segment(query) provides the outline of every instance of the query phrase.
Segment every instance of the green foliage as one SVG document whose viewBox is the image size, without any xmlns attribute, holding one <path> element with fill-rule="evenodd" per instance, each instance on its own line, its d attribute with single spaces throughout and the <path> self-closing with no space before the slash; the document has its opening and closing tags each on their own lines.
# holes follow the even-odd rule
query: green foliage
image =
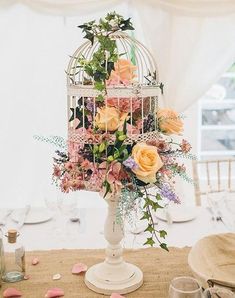
<svg viewBox="0 0 235 298">
<path fill-rule="evenodd" d="M 157 201 L 153 200 L 148 197 L 146 197 L 145 200 L 144 208 L 149 207 L 151 207 L 156 213 L 157 209 L 163 208 Z"/>
<path fill-rule="evenodd" d="M 161 243 L 160 246 L 161 248 L 169 252 L 169 250 L 166 243 Z"/>
<path fill-rule="evenodd" d="M 165 239 L 166 235 L 167 237 L 167 232 L 164 230 L 159 230 L 159 233 L 160 237 Z"/>
<path fill-rule="evenodd" d="M 114 41 L 109 35 L 116 31 L 134 30 L 130 18 L 125 19 L 120 15 L 115 12 L 111 12 L 113 13 L 108 13 L 104 19 L 100 19 L 99 22 L 91 21 L 78 26 L 85 33 L 84 38 L 89 40 L 92 45 L 96 39 L 99 45 L 94 53 L 92 58 L 88 61 L 83 58 L 79 59 L 80 66 L 77 67 L 82 66 L 89 77 L 93 78 L 95 82 L 94 88 L 100 92 L 96 99 L 98 101 L 104 101 L 104 95 L 107 94 L 106 85 L 106 81 L 109 77 L 113 69 L 114 71 L 114 64 L 118 59 L 118 51 L 115 39 Z"/>
<path fill-rule="evenodd" d="M 67 150 L 67 142 L 63 137 L 57 136 L 52 135 L 52 136 L 47 137 L 39 135 L 35 135 L 32 137 L 36 140 L 44 142 L 52 145 L 58 148 L 60 148 L 64 150 Z"/>
<path fill-rule="evenodd" d="M 111 187 L 108 181 L 106 180 L 104 180 L 103 185 L 104 186 L 106 190 L 104 195 L 104 199 L 108 193 L 111 192 L 112 192 L 111 189 Z"/>
<path fill-rule="evenodd" d="M 141 218 L 140 220 L 145 220 L 145 219 L 149 220 L 151 218 L 150 214 L 146 211 L 143 211 L 143 215 L 144 214 Z"/>
<path fill-rule="evenodd" d="M 148 226 L 145 230 L 145 232 L 148 232 L 153 233 L 155 229 L 154 228 L 151 224 L 148 224 Z"/>
<path fill-rule="evenodd" d="M 153 246 L 155 243 L 155 242 L 152 237 L 148 237 L 150 238 L 147 238 L 147 241 L 143 244 L 146 245 L 150 245 L 152 248 Z"/>
<path fill-rule="evenodd" d="M 159 209 L 163 208 L 159 203 L 162 199 L 159 193 L 155 196 L 151 194 L 148 193 L 146 187 L 144 187 L 144 191 L 142 191 L 142 197 L 144 198 L 143 215 L 141 219 L 142 220 L 147 220 L 148 224 L 147 229 L 146 227 L 145 232 L 149 233 L 150 235 L 144 245 L 148 245 L 153 246 L 157 242 L 161 248 L 166 250 L 168 251 L 167 245 L 166 244 L 161 242 L 161 238 L 165 239 L 166 235 L 167 237 L 167 232 L 164 230 L 158 230 L 156 229 L 152 215 L 152 212 L 156 212 Z M 141 192 L 140 188 L 139 187 L 139 192 Z"/>
<path fill-rule="evenodd" d="M 99 91 L 103 91 L 105 88 L 105 84 L 104 86 L 103 82 L 101 82 L 97 81 L 96 83 L 95 81 L 95 88 Z"/>
<path fill-rule="evenodd" d="M 157 79 L 157 73 L 155 70 L 152 74 L 149 70 L 149 72 L 147 76 L 144 76 L 147 81 L 147 84 L 150 85 L 154 85 L 158 87 L 161 91 L 161 94 L 163 94 L 164 84 L 162 82 L 158 82 Z"/>
</svg>

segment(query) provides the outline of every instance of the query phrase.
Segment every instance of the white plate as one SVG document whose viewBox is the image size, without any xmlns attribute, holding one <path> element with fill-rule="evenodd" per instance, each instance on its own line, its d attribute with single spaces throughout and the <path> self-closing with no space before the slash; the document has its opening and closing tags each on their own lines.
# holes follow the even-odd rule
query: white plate
<svg viewBox="0 0 235 298">
<path fill-rule="evenodd" d="M 196 218 L 197 214 L 197 212 L 196 208 L 187 206 L 181 206 L 177 205 L 175 206 L 170 206 L 168 209 L 172 222 L 176 222 L 180 223 L 181 222 L 185 222 L 190 221 Z M 166 221 L 167 221 L 167 213 L 166 215 L 167 209 L 165 208 L 163 209 L 159 209 L 155 214 L 156 217 L 161 220 Z"/>
<path fill-rule="evenodd" d="M 31 224 L 42 223 L 48 221 L 52 218 L 52 214 L 51 213 L 48 209 L 44 208 L 30 208 L 30 209 L 27 215 L 24 223 L 27 224 Z M 24 209 L 17 209 L 13 211 L 11 215 L 12 220 L 19 222 L 20 219 L 22 215 L 22 213 Z"/>
</svg>

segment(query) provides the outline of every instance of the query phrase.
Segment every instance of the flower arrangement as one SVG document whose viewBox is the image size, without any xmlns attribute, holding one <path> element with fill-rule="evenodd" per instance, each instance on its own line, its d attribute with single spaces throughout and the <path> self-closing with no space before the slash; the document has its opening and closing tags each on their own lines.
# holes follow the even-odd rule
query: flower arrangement
<svg viewBox="0 0 235 298">
<path fill-rule="evenodd" d="M 137 93 L 134 97 L 110 97 L 107 90 L 111 86 L 124 88 L 135 85 L 137 78 L 137 66 L 130 60 L 122 58 L 118 51 L 116 43 L 111 34 L 117 31 L 134 30 L 130 18 L 126 20 L 115 12 L 107 15 L 105 19 L 101 19 L 98 24 L 93 21 L 80 26 L 85 33 L 85 37 L 93 44 L 94 40 L 98 40 L 99 47 L 88 61 L 83 57 L 78 58 L 77 68 L 84 70 L 85 75 L 84 80 L 87 85 L 91 85 L 99 93 L 95 98 L 89 97 L 78 97 L 76 108 L 71 108 L 70 129 L 78 135 L 84 135 L 83 142 L 75 142 L 69 138 L 68 143 L 68 152 L 57 151 L 57 156 L 54 160 L 53 180 L 63 192 L 75 191 L 88 188 L 100 192 L 101 196 L 108 200 L 114 196 L 119 197 L 119 211 L 121 216 L 132 211 L 138 205 L 142 211 L 142 220 L 148 220 L 146 231 L 150 234 L 145 243 L 152 246 L 157 243 L 164 249 L 168 250 L 167 245 L 163 240 L 167 235 L 166 231 L 156 229 L 152 215 L 157 209 L 162 208 L 165 200 L 179 203 L 180 201 L 174 190 L 174 177 L 180 174 L 186 181 L 191 179 L 187 177 L 185 166 L 177 161 L 177 158 L 183 157 L 194 158 L 190 153 L 191 145 L 185 140 L 176 143 L 172 137 L 183 133 L 183 123 L 179 113 L 170 109 L 161 109 L 152 104 L 153 99 L 149 97 L 140 98 Z M 156 72 L 145 74 L 146 85 L 163 89 L 163 84 L 156 81 Z M 136 141 L 128 142 L 129 136 L 143 134 L 157 131 L 157 137 L 149 138 L 145 141 Z M 72 74 L 68 73 L 72 83 L 74 83 Z M 150 186 L 154 186 L 154 192 L 149 190 Z"/>
</svg>

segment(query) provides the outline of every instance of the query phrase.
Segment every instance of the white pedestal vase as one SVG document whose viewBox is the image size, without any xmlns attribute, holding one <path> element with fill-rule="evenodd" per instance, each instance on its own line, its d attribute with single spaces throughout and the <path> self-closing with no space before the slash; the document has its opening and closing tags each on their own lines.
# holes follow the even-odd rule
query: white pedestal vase
<svg viewBox="0 0 235 298">
<path fill-rule="evenodd" d="M 143 281 L 143 274 L 141 270 L 136 266 L 125 262 L 122 257 L 123 250 L 120 243 L 123 238 L 123 229 L 122 225 L 116 222 L 116 210 L 117 206 L 118 198 L 111 198 L 113 199 L 108 201 L 108 214 L 105 222 L 104 231 L 104 236 L 108 243 L 106 250 L 106 258 L 104 262 L 97 264 L 93 266 L 86 272 L 85 278 L 85 282 L 86 286 L 95 292 L 108 295 L 114 292 L 121 294 L 129 293 L 136 290 L 142 285 Z"/>
</svg>

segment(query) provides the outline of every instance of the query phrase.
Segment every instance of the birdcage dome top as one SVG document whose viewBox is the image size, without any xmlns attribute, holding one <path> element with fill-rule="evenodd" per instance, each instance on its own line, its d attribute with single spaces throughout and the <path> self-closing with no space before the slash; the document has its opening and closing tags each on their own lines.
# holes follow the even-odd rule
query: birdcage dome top
<svg viewBox="0 0 235 298">
<path fill-rule="evenodd" d="M 133 93 L 142 96 L 157 96 L 159 93 L 159 77 L 156 62 L 148 49 L 140 42 L 133 37 L 122 31 L 118 31 L 110 34 L 110 38 L 116 42 L 119 65 L 116 67 L 120 68 L 120 72 L 133 69 L 135 73 L 130 83 L 120 82 L 115 81 L 115 75 L 114 78 L 114 85 L 111 79 L 107 83 L 107 91 L 109 96 L 119 96 L 132 97 Z M 100 45 L 96 38 L 93 43 L 93 44 L 88 40 L 79 47 L 70 58 L 67 70 L 67 78 L 68 94 L 72 96 L 77 94 L 77 90 L 83 96 L 89 96 L 93 97 L 97 96 L 99 92 L 93 88 L 94 86 L 94 77 L 88 75 L 84 68 L 80 64 L 81 59 L 88 61 L 94 58 L 94 55 Z M 109 53 L 107 51 L 105 59 L 108 60 Z"/>
</svg>

